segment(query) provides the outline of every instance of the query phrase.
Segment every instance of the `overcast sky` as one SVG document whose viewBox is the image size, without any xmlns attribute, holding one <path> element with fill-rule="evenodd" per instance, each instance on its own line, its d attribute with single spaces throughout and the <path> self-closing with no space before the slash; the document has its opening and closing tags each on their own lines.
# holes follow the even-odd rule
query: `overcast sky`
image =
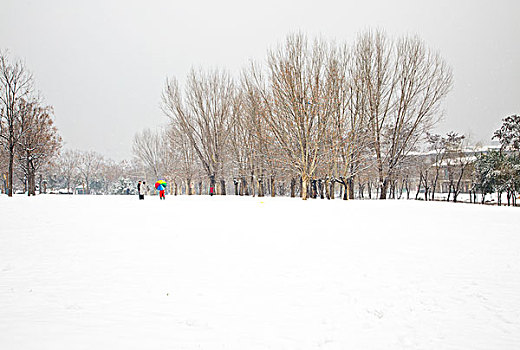
<svg viewBox="0 0 520 350">
<path fill-rule="evenodd" d="M 175 76 L 182 81 L 191 67 L 223 67 L 235 74 L 251 59 L 263 60 L 268 48 L 280 43 L 289 32 L 301 31 L 312 37 L 318 35 L 328 39 L 351 42 L 359 32 L 367 28 L 383 28 L 389 35 L 418 34 L 431 47 L 439 51 L 453 69 L 455 85 L 447 100 L 445 120 L 438 127 L 438 132 L 455 131 L 471 135 L 474 141 L 487 143 L 503 117 L 520 111 L 520 1 L 445 1 L 382 0 L 378 1 L 231 1 L 206 1 L 56 0 L 52 1 L 24 0 L 0 0 L 0 49 L 8 49 L 11 55 L 24 59 L 47 103 L 54 106 L 57 125 L 67 148 L 91 149 L 118 160 L 132 157 L 131 145 L 134 134 L 146 127 L 154 128 L 167 123 L 160 109 L 160 97 L 166 77 Z"/>
</svg>

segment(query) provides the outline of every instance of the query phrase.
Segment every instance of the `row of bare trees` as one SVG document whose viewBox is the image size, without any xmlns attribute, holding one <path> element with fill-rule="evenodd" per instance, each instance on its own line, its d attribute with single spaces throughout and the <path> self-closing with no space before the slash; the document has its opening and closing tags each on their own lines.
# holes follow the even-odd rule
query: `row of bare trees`
<svg viewBox="0 0 520 350">
<path fill-rule="evenodd" d="M 0 52 L 0 154 L 2 170 L 6 177 L 6 186 L 8 195 L 12 197 L 15 170 L 18 168 L 23 174 L 26 179 L 28 195 L 34 195 L 36 190 L 36 173 L 48 164 L 51 158 L 57 154 L 61 147 L 61 139 L 55 126 L 52 107 L 44 105 L 40 96 L 35 90 L 33 77 L 21 60 L 12 60 L 6 52 Z"/>
<path fill-rule="evenodd" d="M 93 151 L 84 151 L 67 149 L 60 154 L 54 161 L 52 166 L 45 173 L 48 185 L 51 190 L 61 189 L 68 193 L 76 192 L 79 187 L 84 194 L 127 194 L 126 189 L 134 191 L 137 181 L 144 177 L 143 168 L 138 162 L 125 160 L 117 162 L 98 153 Z"/>
<path fill-rule="evenodd" d="M 135 136 L 134 154 L 146 163 L 156 177 L 166 177 L 175 183 L 180 182 L 190 190 L 195 182 L 215 186 L 218 194 L 226 194 L 226 180 L 232 179 L 236 194 L 263 195 L 267 192 L 296 195 L 297 190 L 303 199 L 313 196 L 334 198 L 337 183 L 344 199 L 354 198 L 355 182 L 359 183 L 358 189 L 367 186 L 370 196 L 374 189 L 382 200 L 392 192 L 391 186 L 404 174 L 410 154 L 442 115 L 442 103 L 452 85 L 451 69 L 438 53 L 428 48 L 417 36 L 407 36 L 395 39 L 389 37 L 382 31 L 366 31 L 360 35 L 352 45 L 332 43 L 322 39 L 310 40 L 302 33 L 289 35 L 284 43 L 269 51 L 265 63 L 251 62 L 236 79 L 224 70 L 191 69 L 183 89 L 176 78 L 168 79 L 162 97 L 162 108 L 170 123 L 166 130 L 157 132 L 145 131 Z"/>
<path fill-rule="evenodd" d="M 115 161 L 96 152 L 68 149 L 64 149 L 43 167 L 39 169 L 36 177 L 37 187 L 40 193 L 83 194 L 135 194 L 137 181 L 145 178 L 144 168 L 142 164 L 134 160 Z M 14 174 L 14 183 L 20 191 L 26 192 L 29 185 L 28 180 L 21 167 L 15 167 Z"/>
</svg>

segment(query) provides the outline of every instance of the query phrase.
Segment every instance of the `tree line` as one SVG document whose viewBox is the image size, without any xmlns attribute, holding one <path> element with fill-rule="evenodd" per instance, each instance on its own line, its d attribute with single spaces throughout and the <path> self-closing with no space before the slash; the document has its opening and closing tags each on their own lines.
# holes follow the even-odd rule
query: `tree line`
<svg viewBox="0 0 520 350">
<path fill-rule="evenodd" d="M 156 176 L 162 176 L 189 189 L 188 193 L 201 193 L 203 187 L 214 186 L 219 194 L 226 194 L 226 181 L 232 181 L 235 193 L 262 196 L 269 192 L 273 197 L 277 192 L 294 196 L 298 192 L 302 199 L 316 196 L 334 198 L 337 188 L 344 199 L 354 198 L 355 184 L 369 185 L 381 200 L 393 196 L 395 184 L 402 175 L 410 152 L 415 151 L 426 134 L 442 116 L 442 103 L 452 86 L 452 71 L 443 58 L 416 36 L 392 38 L 382 31 L 369 30 L 359 35 L 353 44 L 329 42 L 323 39 L 310 40 L 302 33 L 289 35 L 284 43 L 269 51 L 265 62 L 252 62 L 235 78 L 223 69 L 191 69 L 182 89 L 176 77 L 168 78 L 162 95 L 162 109 L 169 121 L 169 127 L 159 132 L 146 130 L 136 135 L 133 147 L 134 153 Z"/>
<path fill-rule="evenodd" d="M 505 193 L 508 204 L 515 205 L 520 184 L 519 171 L 520 118 L 516 115 L 508 116 L 494 137 L 502 146 L 493 151 L 472 146 L 464 136 L 454 132 L 442 136 L 430 132 L 442 116 L 443 100 L 451 89 L 453 76 L 450 68 L 438 53 L 430 49 L 416 35 L 392 38 L 383 32 L 370 30 L 360 34 L 352 44 L 331 42 L 323 39 L 310 40 L 302 33 L 289 35 L 283 43 L 268 51 L 265 62 L 250 62 L 236 78 L 224 69 L 191 69 L 182 86 L 175 77 L 167 79 L 161 98 L 161 106 L 169 124 L 164 128 L 143 130 L 135 135 L 132 147 L 134 159 L 116 162 L 92 151 L 61 150 L 61 138 L 54 124 L 52 107 L 43 103 L 40 93 L 35 90 L 33 77 L 21 60 L 10 60 L 8 53 L 0 54 L 0 171 L 6 192 L 11 196 L 16 179 L 23 184 L 26 193 L 53 191 L 105 194 L 134 194 L 136 180 L 168 180 L 170 194 L 207 194 L 212 186 L 217 194 L 288 196 L 306 198 L 410 198 L 430 200 L 444 199 L 458 201 L 461 193 L 470 193 L 470 201 L 484 203 L 488 194 L 496 193 L 500 204 Z"/>
</svg>

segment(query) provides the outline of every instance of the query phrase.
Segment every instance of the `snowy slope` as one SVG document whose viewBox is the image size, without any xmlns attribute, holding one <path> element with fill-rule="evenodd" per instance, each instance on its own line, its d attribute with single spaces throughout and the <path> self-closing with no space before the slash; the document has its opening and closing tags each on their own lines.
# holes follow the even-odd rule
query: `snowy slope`
<svg viewBox="0 0 520 350">
<path fill-rule="evenodd" d="M 518 349 L 520 342 L 520 210 L 512 208 L 432 202 L 400 201 L 335 201 L 280 198 L 194 197 L 169 197 L 161 203 L 156 196 L 139 202 L 135 196 L 42 196 L 34 198 L 0 196 L 0 349 L 339 349 Z"/>
</svg>

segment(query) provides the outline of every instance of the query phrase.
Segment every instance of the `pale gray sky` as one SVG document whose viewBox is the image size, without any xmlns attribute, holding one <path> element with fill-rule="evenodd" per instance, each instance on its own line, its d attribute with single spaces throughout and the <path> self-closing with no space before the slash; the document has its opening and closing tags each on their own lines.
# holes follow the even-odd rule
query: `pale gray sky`
<svg viewBox="0 0 520 350">
<path fill-rule="evenodd" d="M 406 0 L 352 1 L 237 1 L 216 1 L 48 0 L 0 0 L 0 49 L 9 49 L 11 55 L 25 59 L 47 103 L 55 107 L 56 123 L 68 148 L 91 149 L 118 160 L 131 157 L 131 145 L 134 134 L 147 126 L 153 128 L 167 122 L 160 110 L 160 96 L 166 76 L 176 76 L 182 81 L 191 66 L 224 67 L 236 74 L 250 59 L 263 60 L 268 48 L 278 44 L 289 32 L 302 31 L 309 35 L 350 42 L 365 28 L 384 28 L 390 35 L 417 34 L 431 47 L 438 50 L 454 69 L 455 85 L 447 101 L 445 121 L 438 127 L 438 132 L 453 131 L 472 134 L 474 140 L 488 143 L 494 130 L 499 127 L 501 118 L 520 111 L 520 1 L 462 1 L 453 0 L 421 1 Z"/>
</svg>

